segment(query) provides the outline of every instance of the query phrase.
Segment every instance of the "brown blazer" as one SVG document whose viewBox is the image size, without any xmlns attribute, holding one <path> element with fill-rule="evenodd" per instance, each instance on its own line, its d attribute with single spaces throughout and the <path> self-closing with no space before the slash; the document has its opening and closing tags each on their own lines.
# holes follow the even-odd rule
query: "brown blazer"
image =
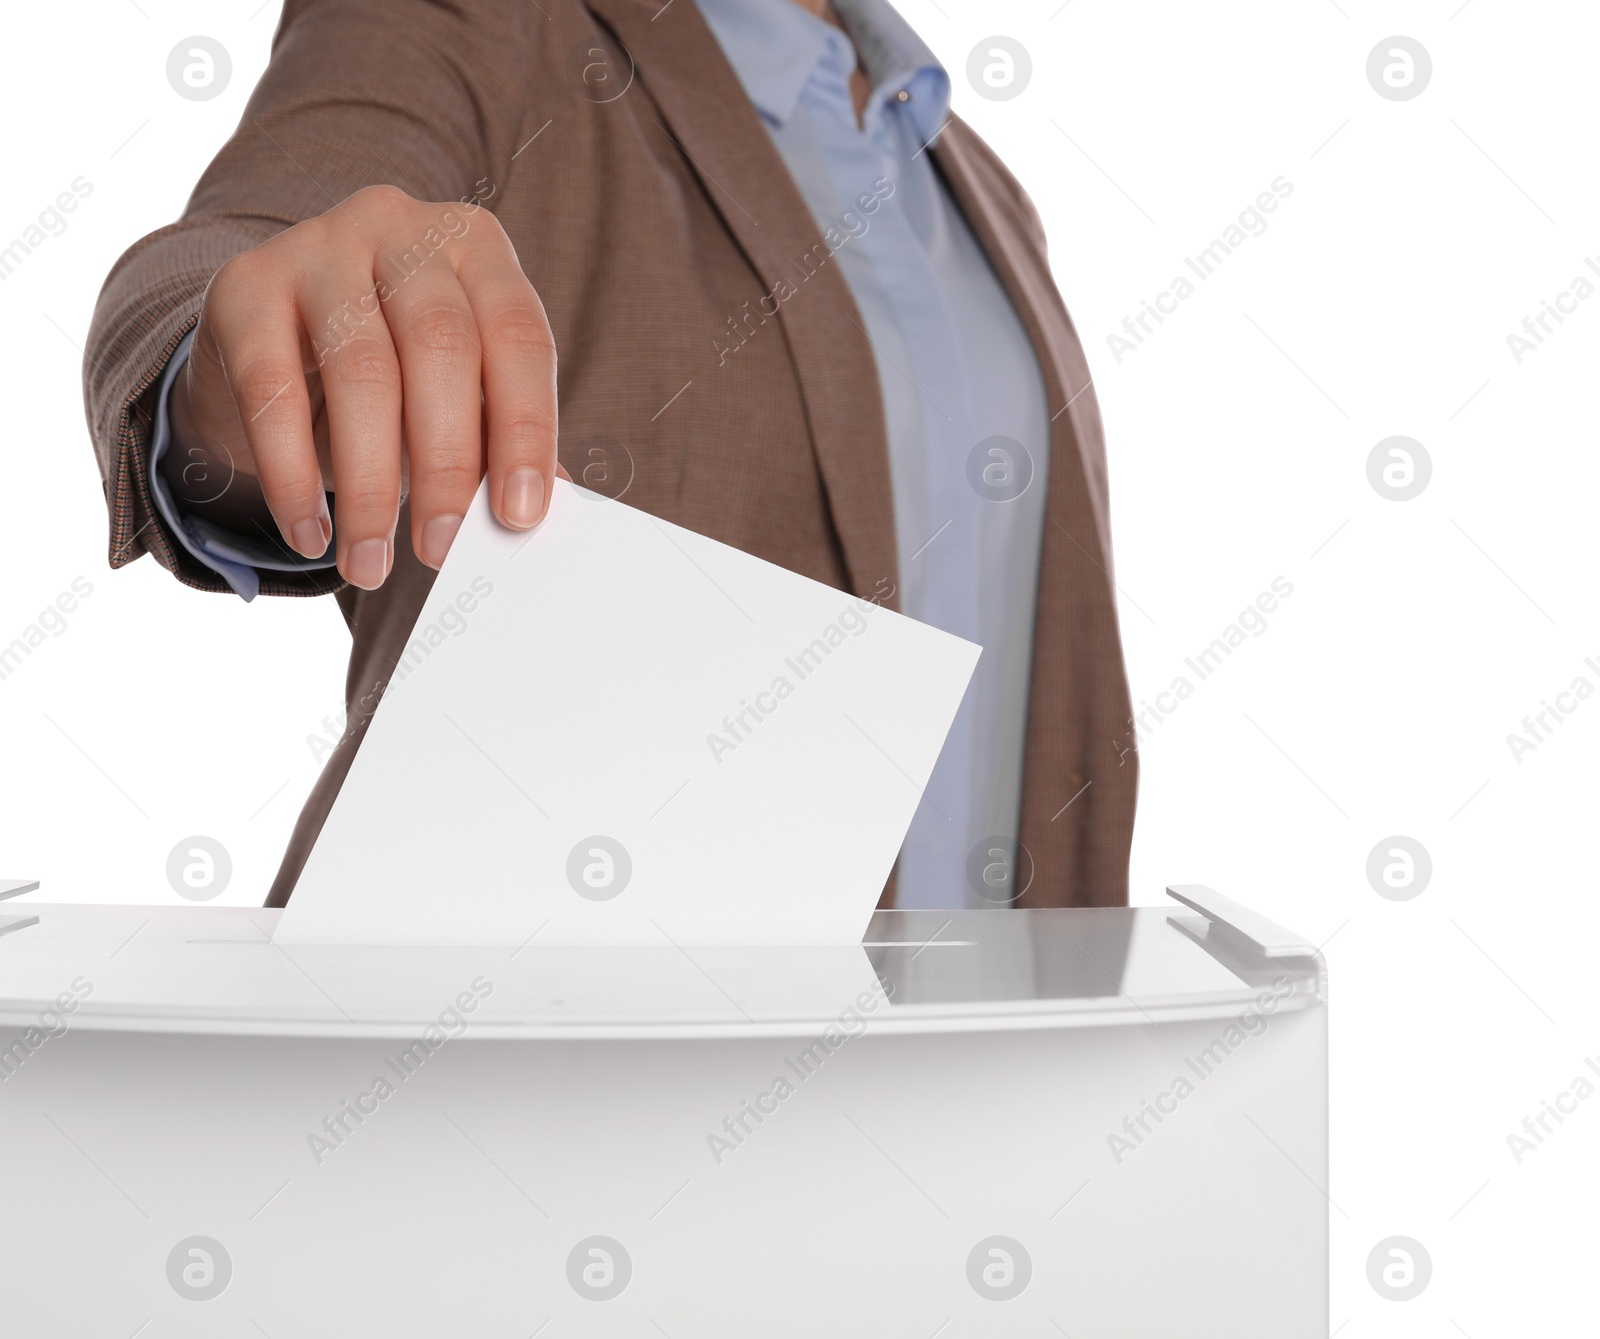
<svg viewBox="0 0 1600 1339">
<path fill-rule="evenodd" d="M 547 310 L 559 349 L 560 458 L 572 475 L 647 511 L 819 580 L 895 606 L 897 560 L 885 424 L 873 357 L 850 292 L 778 153 L 692 0 L 468 0 L 287 0 L 271 59 L 236 132 L 201 178 L 180 220 L 138 241 L 114 266 L 97 305 L 84 363 L 86 408 L 109 507 L 113 567 L 149 552 L 189 586 L 225 592 L 225 582 L 187 555 L 152 507 L 147 454 L 155 383 L 181 337 L 196 323 L 206 282 L 226 260 L 368 185 L 387 182 L 428 201 L 482 199 L 503 224 Z M 1034 865 L 1021 905 L 1124 905 L 1137 776 L 1113 588 L 1102 426 L 1083 351 L 1049 273 L 1039 216 L 1014 179 L 964 123 L 953 119 L 931 153 L 1020 314 L 1041 364 L 1053 425 L 1019 836 Z M 268 902 L 282 906 L 317 835 L 433 579 L 401 539 L 390 579 L 375 593 L 343 586 L 336 573 L 263 578 L 265 594 L 335 594 L 354 638 L 346 688 L 349 727 L 307 800 Z M 801 290 L 765 317 L 758 304 L 783 278 Z M 719 358 L 731 317 L 751 332 L 738 352 Z M 808 253 L 825 261 L 802 283 L 797 259 Z M 610 62 L 610 82 L 593 78 L 600 59 Z"/>
</svg>

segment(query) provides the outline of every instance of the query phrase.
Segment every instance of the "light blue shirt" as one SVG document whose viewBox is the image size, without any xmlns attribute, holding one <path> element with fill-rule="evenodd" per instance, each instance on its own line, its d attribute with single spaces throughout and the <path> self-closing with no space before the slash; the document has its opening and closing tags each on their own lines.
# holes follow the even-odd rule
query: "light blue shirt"
<svg viewBox="0 0 1600 1339">
<path fill-rule="evenodd" d="M 875 352 L 888 433 L 903 613 L 982 645 L 983 655 L 901 850 L 898 905 L 928 907 L 990 906 L 981 874 L 998 839 L 1016 840 L 1048 458 L 1048 414 L 1038 362 L 1017 314 L 925 149 L 949 117 L 949 78 L 933 54 L 885 0 L 835 0 L 850 36 L 787 0 L 697 0 L 820 227 L 847 235 L 835 254 Z M 858 125 L 849 84 L 859 54 L 873 89 Z M 883 198 L 870 216 L 856 205 L 865 192 Z"/>
<path fill-rule="evenodd" d="M 849 36 L 788 0 L 696 0 L 823 232 L 836 228 L 845 238 L 835 254 L 874 350 L 887 424 L 903 613 L 982 645 L 984 652 L 901 850 L 899 905 L 950 908 L 991 905 L 980 874 L 997 842 L 1016 840 L 1048 458 L 1048 412 L 1037 358 L 1012 305 L 925 150 L 948 119 L 949 75 L 886 0 L 835 0 Z M 157 505 L 189 550 L 247 599 L 256 595 L 255 567 L 329 566 L 331 559 L 307 563 L 180 515 L 158 470 L 152 470 Z M 873 88 L 858 125 L 849 85 L 858 51 Z M 166 399 L 181 357 L 174 357 L 161 391 L 152 460 L 167 450 Z M 870 215 L 857 204 L 864 194 L 880 200 Z"/>
</svg>

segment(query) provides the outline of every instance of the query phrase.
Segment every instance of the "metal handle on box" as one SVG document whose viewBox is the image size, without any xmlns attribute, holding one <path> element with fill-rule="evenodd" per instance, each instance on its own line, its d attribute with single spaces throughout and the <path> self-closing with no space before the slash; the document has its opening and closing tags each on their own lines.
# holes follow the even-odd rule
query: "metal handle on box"
<svg viewBox="0 0 1600 1339">
<path fill-rule="evenodd" d="M 36 890 L 40 887 L 38 880 L 0 879 L 0 901 Z M 35 915 L 0 916 L 0 936 L 16 930 L 38 923 L 39 917 Z"/>
<path fill-rule="evenodd" d="M 1177 885 L 1166 888 L 1168 895 L 1203 915 L 1216 926 L 1222 926 L 1267 959 L 1317 957 L 1318 949 L 1304 938 L 1204 885 Z"/>
</svg>

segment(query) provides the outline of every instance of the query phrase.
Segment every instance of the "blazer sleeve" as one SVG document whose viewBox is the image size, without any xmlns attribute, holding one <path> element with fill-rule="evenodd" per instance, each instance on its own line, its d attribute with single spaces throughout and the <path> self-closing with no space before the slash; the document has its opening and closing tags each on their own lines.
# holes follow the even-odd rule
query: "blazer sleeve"
<svg viewBox="0 0 1600 1339">
<path fill-rule="evenodd" d="M 539 8 L 507 0 L 287 0 L 266 71 L 250 97 L 240 124 L 201 177 L 179 220 L 137 241 L 112 267 L 93 314 L 83 365 L 85 408 L 109 514 L 111 567 L 121 567 L 147 551 L 190 587 L 226 592 L 228 583 L 189 554 L 159 514 L 150 492 L 149 461 L 153 398 L 168 360 L 198 318 L 206 285 L 223 263 L 295 223 L 326 212 L 364 186 L 388 183 L 419 199 L 449 201 L 475 196 L 491 210 L 520 140 Z M 263 575 L 261 593 L 314 595 L 342 585 L 335 569 Z"/>
</svg>

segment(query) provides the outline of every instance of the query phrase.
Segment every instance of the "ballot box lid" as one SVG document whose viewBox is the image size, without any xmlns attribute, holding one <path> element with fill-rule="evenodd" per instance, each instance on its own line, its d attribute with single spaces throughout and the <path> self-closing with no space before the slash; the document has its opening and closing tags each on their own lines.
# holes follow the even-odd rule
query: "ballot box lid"
<svg viewBox="0 0 1600 1339">
<path fill-rule="evenodd" d="M 808 1035 L 828 1027 L 882 1033 L 1156 1024 L 1316 1007 L 1326 999 L 1326 969 L 1314 946 L 1203 888 L 1176 907 L 878 912 L 860 946 L 558 947 L 529 942 L 518 948 L 286 946 L 271 941 L 278 912 L 255 908 L 30 903 L 39 922 L 0 937 L 0 1047 L 75 1030 L 337 1038 L 442 1036 L 470 1038 L 698 1038 Z"/>
</svg>

